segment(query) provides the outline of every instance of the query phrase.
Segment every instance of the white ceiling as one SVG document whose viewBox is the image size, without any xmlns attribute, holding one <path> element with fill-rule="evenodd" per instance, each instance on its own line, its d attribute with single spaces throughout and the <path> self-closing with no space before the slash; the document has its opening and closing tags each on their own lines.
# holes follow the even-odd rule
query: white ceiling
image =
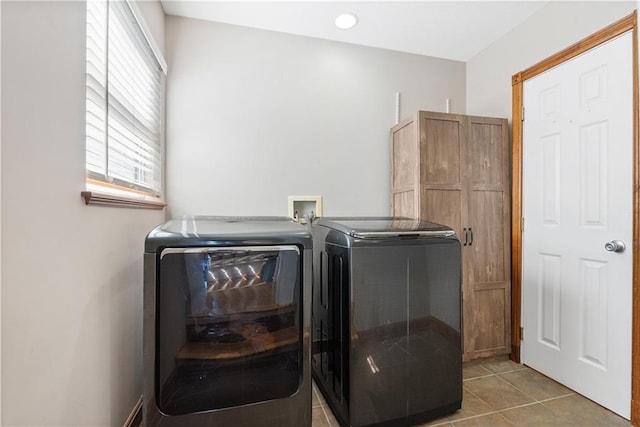
<svg viewBox="0 0 640 427">
<path fill-rule="evenodd" d="M 467 61 L 524 21 L 545 5 L 547 1 L 355 1 L 348 2 L 322 1 L 265 1 L 249 2 L 245 1 L 161 0 L 164 10 L 168 14 L 325 39 L 461 61 Z M 335 16 L 345 12 L 355 13 L 360 19 L 355 29 L 339 30 L 334 24 Z"/>
</svg>

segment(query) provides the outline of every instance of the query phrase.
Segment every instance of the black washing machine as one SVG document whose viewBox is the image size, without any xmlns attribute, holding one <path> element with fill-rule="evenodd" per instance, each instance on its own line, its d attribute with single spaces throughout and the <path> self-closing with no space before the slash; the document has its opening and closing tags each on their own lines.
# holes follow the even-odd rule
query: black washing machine
<svg viewBox="0 0 640 427">
<path fill-rule="evenodd" d="M 461 295 L 461 250 L 459 241 L 453 230 L 437 224 L 397 218 L 321 218 L 313 224 L 314 253 L 313 338 L 312 372 L 317 384 L 342 426 L 410 426 L 454 412 L 462 406 Z"/>
</svg>

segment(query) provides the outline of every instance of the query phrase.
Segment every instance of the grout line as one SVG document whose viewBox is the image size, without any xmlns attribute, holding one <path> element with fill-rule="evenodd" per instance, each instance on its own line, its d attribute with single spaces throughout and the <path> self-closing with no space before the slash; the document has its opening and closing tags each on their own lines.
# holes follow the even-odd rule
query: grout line
<svg viewBox="0 0 640 427">
<path fill-rule="evenodd" d="M 487 375 L 479 376 L 471 378 L 463 379 L 463 382 L 470 381 L 483 378 L 487 378 L 493 376 L 497 376 L 494 374 L 489 374 Z"/>
<path fill-rule="evenodd" d="M 522 366 L 522 367 L 517 369 L 513 369 L 505 371 L 500 372 L 496 372 L 493 374 L 498 375 L 505 374 L 515 372 L 517 372 L 529 369 L 529 368 L 523 365 Z"/>
<path fill-rule="evenodd" d="M 477 395 L 470 390 L 466 388 L 463 387 L 463 389 L 467 391 L 468 393 L 472 395 L 478 399 L 482 402 L 488 405 L 487 402 L 486 402 Z M 464 397 L 463 400 L 464 402 Z"/>
<path fill-rule="evenodd" d="M 326 419 L 327 426 L 332 427 L 332 425 L 326 412 L 324 404 L 323 406 L 322 404 L 321 408 L 325 417 L 325 421 Z"/>
<path fill-rule="evenodd" d="M 453 425 L 452 422 L 447 419 L 447 420 L 440 423 L 430 425 L 429 427 L 435 427 L 447 425 Z"/>
<path fill-rule="evenodd" d="M 458 422 L 465 421 L 486 416 L 489 415 L 496 414 L 500 413 L 498 411 L 494 411 L 492 410 L 491 412 L 483 413 L 484 414 L 473 415 L 466 417 L 460 418 L 453 420 L 449 420 L 449 423 L 454 423 Z"/>
<path fill-rule="evenodd" d="M 498 415 L 501 417 L 507 422 L 511 425 L 515 425 L 516 424 L 502 414 L 503 413 L 499 412 Z"/>
<path fill-rule="evenodd" d="M 312 408 L 313 407 L 323 406 L 323 401 L 324 397 L 321 399 L 319 395 L 319 393 L 315 386 L 312 387 L 312 392 L 314 395 L 316 399 L 315 399 L 318 403 L 318 405 L 314 406 L 312 404 Z"/>
<path fill-rule="evenodd" d="M 572 396 L 577 394 L 574 392 L 571 393 L 566 394 L 559 396 L 553 397 L 541 400 L 540 403 L 543 403 L 558 399 L 567 397 Z"/>
<path fill-rule="evenodd" d="M 485 404 L 489 409 L 493 411 L 493 409 L 489 403 L 484 400 L 470 390 L 469 389 L 465 389 L 467 392 L 476 398 L 481 402 Z M 490 412 L 480 415 L 479 416 L 490 414 L 492 412 Z M 463 400 L 464 402 L 464 399 Z"/>
<path fill-rule="evenodd" d="M 517 409 L 540 404 L 542 403 L 538 401 L 533 401 L 535 402 L 531 402 L 520 405 L 518 405 L 502 409 L 498 412 L 513 410 L 511 409 Z"/>
</svg>

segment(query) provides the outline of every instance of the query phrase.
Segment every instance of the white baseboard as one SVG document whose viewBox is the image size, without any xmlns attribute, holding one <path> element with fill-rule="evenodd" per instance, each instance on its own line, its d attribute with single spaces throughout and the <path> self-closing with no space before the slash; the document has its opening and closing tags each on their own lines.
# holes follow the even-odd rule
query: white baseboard
<svg viewBox="0 0 640 427">
<path fill-rule="evenodd" d="M 135 427 L 133 423 L 141 412 L 143 404 L 143 398 L 144 397 L 140 396 L 134 407 L 129 415 L 125 421 L 123 425 L 123 427 Z"/>
</svg>

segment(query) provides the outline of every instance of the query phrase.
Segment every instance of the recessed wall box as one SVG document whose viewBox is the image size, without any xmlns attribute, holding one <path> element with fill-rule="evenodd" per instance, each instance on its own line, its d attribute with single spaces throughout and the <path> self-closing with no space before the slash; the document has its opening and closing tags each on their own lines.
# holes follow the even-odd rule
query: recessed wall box
<svg viewBox="0 0 640 427">
<path fill-rule="evenodd" d="M 301 223 L 306 223 L 306 216 L 313 218 L 323 216 L 322 209 L 322 196 L 288 196 L 288 216 Z"/>
</svg>

